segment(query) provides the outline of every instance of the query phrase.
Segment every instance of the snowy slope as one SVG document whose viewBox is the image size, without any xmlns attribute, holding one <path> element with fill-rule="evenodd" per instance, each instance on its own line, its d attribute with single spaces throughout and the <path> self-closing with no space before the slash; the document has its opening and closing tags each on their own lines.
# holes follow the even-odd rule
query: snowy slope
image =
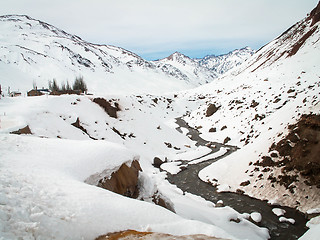
<svg viewBox="0 0 320 240">
<path fill-rule="evenodd" d="M 41 238 L 77 239 L 81 238 L 90 239 L 106 233 L 129 229 L 160 232 L 179 235 L 192 234 L 203 234 L 230 239 L 267 239 L 268 233 L 266 229 L 260 228 L 246 220 L 246 216 L 238 213 L 230 208 L 215 208 L 213 204 L 193 195 L 184 193 L 164 180 L 165 175 L 151 166 L 153 156 L 173 155 L 197 149 L 189 138 L 175 130 L 174 117 L 185 112 L 185 105 L 192 107 L 194 103 L 182 98 L 174 100 L 174 96 L 131 95 L 118 98 L 110 97 L 111 102 L 118 102 L 121 109 L 118 113 L 118 119 L 111 117 L 98 105 L 86 96 L 53 96 L 6 98 L 0 100 L 1 118 L 0 131 L 1 145 L 0 149 L 1 179 L 0 211 L 1 217 L 1 236 L 9 239 L 19 235 L 29 239 L 33 236 Z M 140 161 L 143 171 L 140 175 L 141 195 L 145 202 L 126 198 L 84 183 L 86 178 L 98 172 L 109 170 L 109 175 L 124 162 L 129 162 L 136 158 L 140 154 Z M 148 202 L 156 189 L 172 201 L 178 215 Z M 16 136 L 9 133 L 26 125 L 30 127 L 33 136 Z M 70 124 L 80 119 L 81 126 L 86 129 L 87 134 Z M 175 148 L 168 148 L 164 142 L 170 142 Z M 241 219 L 240 223 L 230 222 L 230 219 Z"/>
<path fill-rule="evenodd" d="M 231 144 L 241 147 L 237 152 L 222 160 L 217 162 L 200 172 L 200 178 L 220 185 L 220 190 L 235 191 L 239 189 L 250 195 L 262 199 L 273 199 L 282 204 L 298 208 L 303 211 L 319 206 L 319 189 L 315 187 L 309 187 L 303 183 L 304 178 L 300 177 L 293 193 L 283 186 L 276 184 L 273 188 L 268 177 L 273 174 L 278 177 L 281 173 L 281 169 L 276 168 L 271 172 L 261 172 L 261 168 L 256 172 L 256 166 L 252 165 L 264 156 L 269 156 L 268 150 L 271 145 L 277 142 L 287 134 L 288 130 L 287 126 L 297 122 L 303 113 L 314 113 L 319 114 L 320 102 L 320 84 L 319 79 L 320 75 L 319 66 L 320 60 L 319 21 L 314 21 L 314 17 L 310 15 L 296 24 L 279 37 L 271 42 L 261 49 L 238 68 L 212 83 L 191 91 L 188 93 L 195 96 L 200 94 L 206 97 L 207 102 L 184 118 L 194 127 L 201 127 L 202 136 L 208 140 L 221 142 L 226 141 Z M 206 117 L 206 110 L 211 103 L 220 108 L 211 116 Z M 239 186 L 248 180 L 250 184 L 247 186 Z M 216 131 L 208 132 L 212 128 L 216 128 Z"/>
</svg>

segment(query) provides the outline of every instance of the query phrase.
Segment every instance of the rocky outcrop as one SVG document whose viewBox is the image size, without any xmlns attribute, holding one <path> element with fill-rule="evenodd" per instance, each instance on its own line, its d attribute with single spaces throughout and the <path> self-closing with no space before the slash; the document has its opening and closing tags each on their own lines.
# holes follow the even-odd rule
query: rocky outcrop
<svg viewBox="0 0 320 240">
<path fill-rule="evenodd" d="M 138 197 L 139 192 L 138 185 L 138 181 L 139 171 L 141 171 L 140 163 L 136 160 L 134 160 L 131 164 L 131 166 L 129 166 L 125 163 L 123 163 L 119 169 L 115 172 L 112 173 L 110 178 L 106 177 L 100 179 L 97 185 L 97 186 L 128 197 L 134 198 Z"/>
<path fill-rule="evenodd" d="M 32 134 L 32 133 L 28 125 L 27 126 L 16 131 L 11 132 L 11 134 L 19 134 L 17 135 L 26 134 Z"/>
<path fill-rule="evenodd" d="M 156 191 L 152 197 L 152 202 L 153 202 L 157 205 L 165 208 L 175 213 L 175 211 L 173 203 L 167 198 L 161 194 L 161 193 L 157 191 L 157 193 Z"/>
<path fill-rule="evenodd" d="M 210 117 L 211 116 L 216 112 L 217 112 L 220 107 L 219 105 L 218 107 L 214 104 L 210 104 L 207 109 L 206 112 L 206 117 Z"/>
<path fill-rule="evenodd" d="M 160 168 L 161 165 L 166 162 L 166 160 L 164 161 L 162 160 L 158 157 L 154 157 L 153 162 L 153 166 L 157 168 Z"/>
<path fill-rule="evenodd" d="M 310 17 L 311 20 L 312 18 L 311 26 L 312 26 L 316 23 L 320 21 L 320 0 L 318 4 L 313 10 L 312 10 L 309 17 Z"/>
<path fill-rule="evenodd" d="M 110 117 L 117 118 L 117 112 L 121 110 L 118 103 L 116 102 L 115 102 L 113 107 L 110 102 L 107 101 L 103 98 L 95 98 L 94 97 L 93 102 L 96 103 L 105 110 L 105 111 Z"/>
</svg>

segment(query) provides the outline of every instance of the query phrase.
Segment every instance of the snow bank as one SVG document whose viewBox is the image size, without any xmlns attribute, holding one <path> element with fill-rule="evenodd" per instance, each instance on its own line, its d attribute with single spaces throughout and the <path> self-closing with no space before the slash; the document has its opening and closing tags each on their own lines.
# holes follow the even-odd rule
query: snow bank
<svg viewBox="0 0 320 240">
<path fill-rule="evenodd" d="M 136 155 L 122 146 L 104 141 L 82 141 L 55 139 L 42 139 L 34 137 L 10 135 L 0 135 L 0 166 L 0 189 L 0 237 L 13 239 L 19 236 L 25 239 L 33 238 L 82 239 L 92 239 L 102 234 L 128 229 L 133 229 L 141 231 L 153 231 L 179 235 L 186 234 L 196 234 L 200 233 L 219 237 L 232 238 L 229 234 L 216 227 L 195 221 L 184 219 L 163 208 L 144 202 L 127 198 L 82 182 L 85 178 L 96 172 L 100 172 L 105 169 L 110 169 L 110 173 L 115 170 L 123 163 L 132 161 Z"/>
</svg>

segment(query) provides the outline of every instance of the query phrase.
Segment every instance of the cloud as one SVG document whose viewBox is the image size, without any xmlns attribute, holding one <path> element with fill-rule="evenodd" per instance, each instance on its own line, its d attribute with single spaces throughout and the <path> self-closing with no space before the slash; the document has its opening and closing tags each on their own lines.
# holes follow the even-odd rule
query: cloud
<svg viewBox="0 0 320 240">
<path fill-rule="evenodd" d="M 138 49 L 141 55 L 167 51 L 180 48 L 194 50 L 196 46 L 200 49 L 206 46 L 212 48 L 212 43 L 222 46 L 228 44 L 231 49 L 238 42 L 258 43 L 266 43 L 274 38 L 291 25 L 302 18 L 316 6 L 317 0 L 302 1 L 298 0 L 222 0 L 116 0 L 67 0 L 57 0 L 53 1 L 39 0 L 12 0 L 3 2 L 0 11 L 0 15 L 12 13 L 26 14 L 56 26 L 68 32 L 78 35 L 88 41 L 103 44 L 111 44 L 129 49 L 129 50 Z"/>
</svg>

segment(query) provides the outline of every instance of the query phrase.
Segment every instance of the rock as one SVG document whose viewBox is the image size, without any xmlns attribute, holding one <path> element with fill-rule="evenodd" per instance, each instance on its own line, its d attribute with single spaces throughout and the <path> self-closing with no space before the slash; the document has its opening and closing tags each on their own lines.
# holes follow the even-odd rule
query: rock
<svg viewBox="0 0 320 240">
<path fill-rule="evenodd" d="M 260 104 L 254 100 L 252 100 L 250 107 L 253 108 L 254 108 Z"/>
<path fill-rule="evenodd" d="M 116 172 L 112 173 L 112 174 L 110 178 L 106 178 L 100 179 L 97 186 L 125 196 L 135 198 L 137 197 L 139 193 L 138 184 L 138 179 L 139 171 L 142 171 L 139 162 L 136 160 L 132 161 L 130 168 L 127 164 L 123 163 L 119 169 Z"/>
<path fill-rule="evenodd" d="M 220 106 L 218 107 L 214 104 L 210 104 L 207 109 L 206 112 L 206 117 L 210 117 L 211 116 L 216 112 L 217 112 L 220 107 Z"/>
<path fill-rule="evenodd" d="M 250 215 L 250 219 L 256 223 L 257 223 L 261 222 L 262 218 L 261 214 L 257 212 L 252 212 Z"/>
<path fill-rule="evenodd" d="M 223 143 L 225 144 L 229 142 L 231 139 L 232 138 L 227 137 L 225 138 Z"/>
<path fill-rule="evenodd" d="M 11 134 L 19 134 L 17 135 L 26 134 L 32 134 L 32 133 L 28 125 L 27 126 L 16 131 L 11 132 Z"/>
<path fill-rule="evenodd" d="M 140 239 L 165 239 L 186 240 L 191 240 L 189 239 L 198 240 L 223 240 L 220 238 L 216 238 L 201 234 L 191 235 L 187 235 L 179 236 L 162 233 L 152 232 L 147 232 L 151 230 L 146 230 L 146 232 L 140 232 L 135 230 L 126 230 L 124 231 L 111 233 L 105 234 L 107 235 L 102 235 L 96 238 L 95 240 L 103 240 L 110 239 L 108 240 L 127 239 L 135 240 Z"/>
<path fill-rule="evenodd" d="M 221 129 L 221 131 L 227 128 L 227 126 L 225 124 Z"/>
<path fill-rule="evenodd" d="M 210 128 L 209 131 L 210 132 L 216 132 L 217 131 L 215 127 L 214 128 Z"/>
<path fill-rule="evenodd" d="M 152 197 L 152 200 L 155 204 L 165 208 L 175 213 L 174 207 L 172 202 L 167 198 L 157 191 Z"/>
<path fill-rule="evenodd" d="M 76 121 L 77 122 L 72 123 L 71 125 L 79 129 L 85 133 L 87 134 L 87 130 L 80 125 L 80 123 L 79 116 Z"/>
<path fill-rule="evenodd" d="M 243 190 L 239 189 L 238 190 L 237 188 L 236 193 L 242 195 L 245 193 Z"/>
<path fill-rule="evenodd" d="M 250 184 L 250 181 L 248 180 L 246 181 L 245 181 L 241 183 L 240 182 L 240 186 L 246 186 Z"/>
<path fill-rule="evenodd" d="M 219 200 L 215 205 L 215 207 L 219 208 L 220 207 L 225 207 L 225 206 L 222 200 Z"/>
<path fill-rule="evenodd" d="M 161 164 L 162 164 L 165 162 L 163 161 L 158 157 L 154 157 L 153 162 L 153 166 L 159 168 L 160 168 Z"/>
<path fill-rule="evenodd" d="M 118 111 L 122 110 L 119 108 L 118 102 L 117 104 L 116 102 L 114 107 L 107 101 L 103 98 L 94 98 L 93 101 L 94 102 L 96 103 L 105 110 L 105 111 L 110 117 L 117 118 L 117 111 Z"/>
</svg>

